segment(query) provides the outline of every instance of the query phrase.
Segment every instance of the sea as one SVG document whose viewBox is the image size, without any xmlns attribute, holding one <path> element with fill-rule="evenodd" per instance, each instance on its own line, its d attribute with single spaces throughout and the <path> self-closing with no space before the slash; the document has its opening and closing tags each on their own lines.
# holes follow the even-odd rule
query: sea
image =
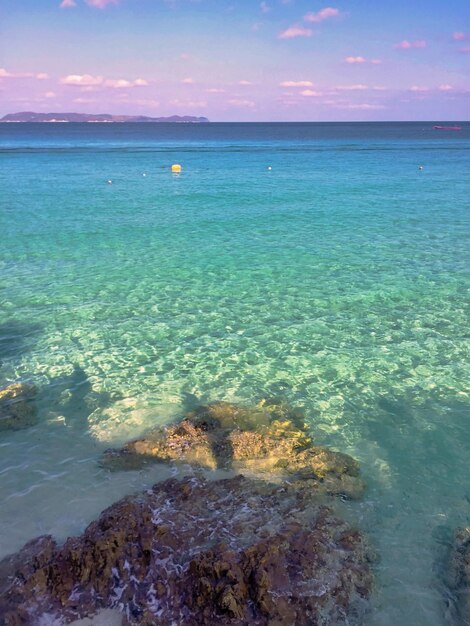
<svg viewBox="0 0 470 626">
<path fill-rule="evenodd" d="M 374 565 L 376 581 L 366 626 L 440 626 L 456 623 L 453 598 L 444 585 L 446 561 L 455 528 L 470 524 L 469 300 L 470 280 L 470 123 L 462 122 L 460 131 L 434 130 L 435 122 L 406 123 L 0 124 L 0 388 L 18 381 L 37 385 L 38 422 L 28 429 L 0 432 L 0 558 L 39 534 L 52 534 L 60 541 L 79 532 L 109 504 L 171 475 L 173 469 L 154 466 L 141 471 L 109 473 L 98 465 L 103 450 L 140 436 L 156 425 L 168 423 L 197 404 L 220 400 L 250 405 L 267 398 L 280 398 L 304 410 L 314 441 L 358 458 L 367 490 L 362 500 L 337 504 L 367 536 L 377 555 Z M 175 163 L 182 165 L 180 174 L 170 172 Z"/>
</svg>

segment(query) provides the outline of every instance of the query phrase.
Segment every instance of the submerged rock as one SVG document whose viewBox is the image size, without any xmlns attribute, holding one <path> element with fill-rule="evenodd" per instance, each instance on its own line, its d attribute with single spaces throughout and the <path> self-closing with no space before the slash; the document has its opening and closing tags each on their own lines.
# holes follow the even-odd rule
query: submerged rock
<svg viewBox="0 0 470 626">
<path fill-rule="evenodd" d="M 8 386 L 0 390 L 0 431 L 5 430 L 16 430 L 26 428 L 36 423 L 36 411 L 34 406 L 31 402 L 32 398 L 36 395 L 37 391 L 34 385 L 23 383 L 16 383 Z"/>
<path fill-rule="evenodd" d="M 458 614 L 462 624 L 470 626 L 470 526 L 456 530 L 447 579 L 448 585 L 455 597 Z"/>
<path fill-rule="evenodd" d="M 239 476 L 232 479 L 209 481 L 196 477 L 168 480 L 139 495 L 127 497 L 110 507 L 78 537 L 69 539 L 59 548 L 50 536 L 41 537 L 29 543 L 16 555 L 0 563 L 5 583 L 0 586 L 0 625 L 5 626 L 37 626 L 46 615 L 52 624 L 56 618 L 66 623 L 95 613 L 102 608 L 117 608 L 125 615 L 124 623 L 130 626 L 196 626 L 306 626 L 360 623 L 371 588 L 370 554 L 361 534 L 334 516 L 330 509 L 318 505 L 310 490 L 252 480 Z"/>
<path fill-rule="evenodd" d="M 347 455 L 313 445 L 307 433 L 300 413 L 294 413 L 282 404 L 266 404 L 250 409 L 223 402 L 217 402 L 197 409 L 178 423 L 156 429 L 144 438 L 126 444 L 122 449 L 105 451 L 101 464 L 111 470 L 138 469 L 149 462 L 182 462 L 209 469 L 225 469 L 256 478 L 263 478 L 272 481 L 308 481 L 312 490 L 321 493 L 357 498 L 363 494 L 364 485 L 359 476 L 359 468 L 357 462 Z"/>
</svg>

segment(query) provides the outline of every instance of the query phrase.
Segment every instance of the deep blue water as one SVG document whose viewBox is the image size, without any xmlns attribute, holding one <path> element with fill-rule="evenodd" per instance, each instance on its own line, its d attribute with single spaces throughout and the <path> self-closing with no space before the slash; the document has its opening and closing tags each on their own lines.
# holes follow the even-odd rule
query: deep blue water
<svg viewBox="0 0 470 626">
<path fill-rule="evenodd" d="M 380 556 L 370 625 L 435 626 L 454 622 L 445 613 L 440 577 L 444 546 L 455 526 L 469 523 L 468 459 L 469 297 L 470 122 L 460 131 L 437 131 L 428 123 L 285 124 L 0 124 L 0 386 L 19 380 L 34 381 L 39 388 L 39 424 L 29 430 L 0 434 L 0 554 L 6 554 L 39 533 L 52 532 L 61 538 L 79 531 L 109 503 L 163 476 L 162 470 L 110 476 L 96 466 L 103 448 L 124 441 L 180 413 L 189 401 L 223 399 L 247 404 L 275 394 L 305 409 L 315 440 L 358 457 L 369 488 L 364 501 L 345 506 L 345 512 L 368 533 Z M 170 165 L 181 162 L 182 175 L 171 175 Z"/>
</svg>

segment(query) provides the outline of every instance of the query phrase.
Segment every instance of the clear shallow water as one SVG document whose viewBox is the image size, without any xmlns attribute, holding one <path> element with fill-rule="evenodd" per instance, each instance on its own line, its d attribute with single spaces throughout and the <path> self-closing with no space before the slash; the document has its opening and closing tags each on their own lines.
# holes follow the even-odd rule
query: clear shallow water
<svg viewBox="0 0 470 626">
<path fill-rule="evenodd" d="M 219 399 L 248 403 L 273 394 L 304 408 L 317 441 L 358 457 L 369 488 L 364 502 L 347 505 L 346 512 L 366 530 L 379 553 L 377 589 L 369 621 L 372 626 L 453 624 L 442 599 L 440 564 L 451 529 L 470 520 L 468 473 L 469 287 L 470 125 L 459 132 L 434 132 L 431 124 L 380 124 L 42 125 L 0 125 L 0 385 L 26 379 L 39 385 L 40 422 L 33 429 L 0 435 L 0 555 L 13 551 L 38 533 L 51 532 L 60 538 L 78 532 L 108 504 L 169 474 L 160 466 L 143 473 L 106 474 L 95 462 L 104 448 L 142 434 L 149 426 L 167 421 L 195 402 Z M 180 177 L 168 172 L 173 161 L 184 165 Z"/>
</svg>

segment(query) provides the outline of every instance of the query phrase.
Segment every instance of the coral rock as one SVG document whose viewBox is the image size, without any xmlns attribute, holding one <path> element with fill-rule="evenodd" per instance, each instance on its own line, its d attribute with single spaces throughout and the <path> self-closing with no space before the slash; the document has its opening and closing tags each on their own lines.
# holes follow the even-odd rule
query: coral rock
<svg viewBox="0 0 470 626">
<path fill-rule="evenodd" d="M 36 395 L 36 388 L 34 385 L 22 383 L 16 383 L 0 390 L 0 431 L 5 430 L 16 430 L 28 427 L 35 424 L 36 420 L 36 413 L 35 408 L 31 402 L 32 398 Z"/>
<path fill-rule="evenodd" d="M 109 508 L 78 537 L 69 539 L 59 549 L 49 536 L 31 542 L 19 553 L 0 564 L 6 582 L 0 589 L 0 625 L 5 626 L 37 626 L 45 616 L 68 623 L 104 608 L 121 610 L 128 626 L 164 626 L 173 625 L 224 626 L 306 626 L 360 623 L 371 587 L 370 554 L 361 535 L 333 515 L 330 509 L 318 505 L 310 490 L 270 484 L 239 477 L 211 482 L 194 476 L 180 481 L 172 479 L 156 485 L 145 493 L 123 499 Z"/>
<path fill-rule="evenodd" d="M 312 489 L 318 493 L 357 498 L 361 496 L 364 488 L 357 462 L 349 456 L 320 447 L 313 446 L 301 420 L 301 414 L 291 414 L 284 405 L 263 405 L 250 409 L 222 402 L 217 402 L 197 409 L 178 423 L 157 429 L 142 439 L 128 443 L 121 450 L 106 450 L 101 464 L 111 470 L 138 469 L 150 461 L 187 463 L 212 470 L 217 468 L 229 470 L 255 478 L 261 478 L 271 481 L 309 481 Z"/>
<path fill-rule="evenodd" d="M 448 585 L 456 599 L 457 609 L 461 623 L 467 626 L 470 626 L 470 527 L 457 529 L 454 539 L 454 545 L 451 557 L 447 579 Z"/>
</svg>

